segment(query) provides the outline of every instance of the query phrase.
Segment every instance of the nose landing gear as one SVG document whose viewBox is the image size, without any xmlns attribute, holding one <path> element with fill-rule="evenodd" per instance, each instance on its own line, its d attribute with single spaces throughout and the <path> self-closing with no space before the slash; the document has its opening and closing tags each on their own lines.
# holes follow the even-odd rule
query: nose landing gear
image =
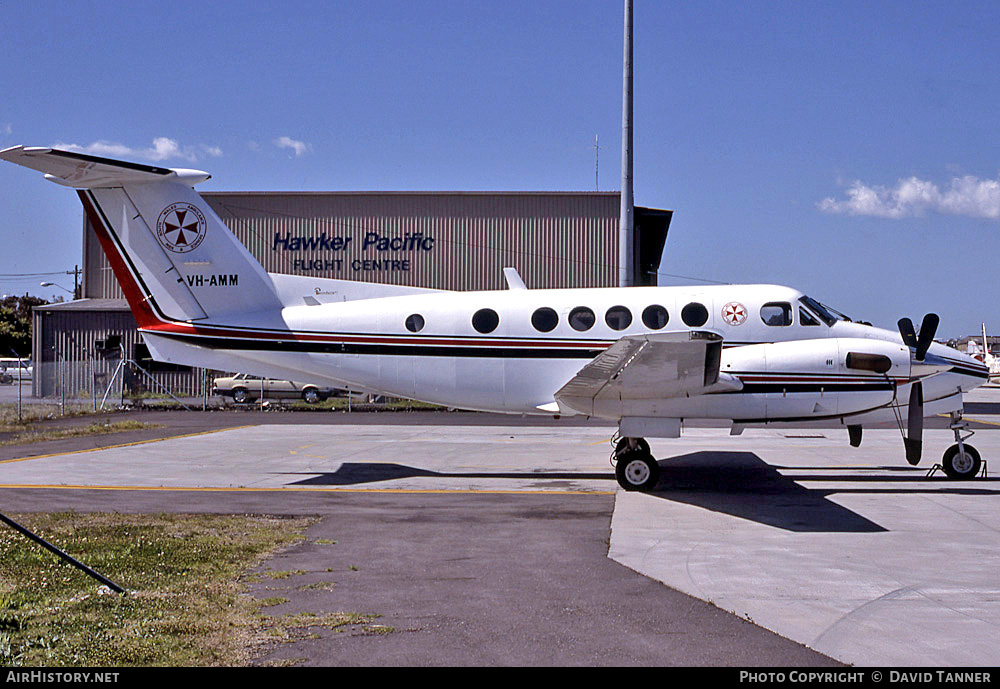
<svg viewBox="0 0 1000 689">
<path fill-rule="evenodd" d="M 656 460 L 652 457 L 648 443 L 642 438 L 625 437 L 618 440 L 611 458 L 615 468 L 616 478 L 620 486 L 627 491 L 648 491 L 653 489 L 659 481 L 660 473 L 660 468 Z"/>
<path fill-rule="evenodd" d="M 967 480 L 975 478 L 983 467 L 983 463 L 979 452 L 972 446 L 964 442 L 973 435 L 974 431 L 968 430 L 968 422 L 963 420 L 960 412 L 952 412 L 950 429 L 954 432 L 956 443 L 947 449 L 943 455 L 941 468 L 950 479 L 959 480 Z"/>
</svg>

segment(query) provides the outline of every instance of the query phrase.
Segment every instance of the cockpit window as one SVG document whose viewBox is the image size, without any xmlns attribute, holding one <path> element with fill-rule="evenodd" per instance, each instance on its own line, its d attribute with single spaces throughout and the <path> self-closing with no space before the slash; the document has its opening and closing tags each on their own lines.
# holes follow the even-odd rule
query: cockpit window
<svg viewBox="0 0 1000 689">
<path fill-rule="evenodd" d="M 802 306 L 799 306 L 799 321 L 801 326 L 819 326 L 820 324 L 818 319 Z"/>
<path fill-rule="evenodd" d="M 792 311 L 790 303 L 785 302 L 770 302 L 765 304 L 761 307 L 760 314 L 762 321 L 769 326 L 788 326 L 792 324 Z"/>
<path fill-rule="evenodd" d="M 807 296 L 803 296 L 798 300 L 804 305 L 814 314 L 818 316 L 827 326 L 832 326 L 838 319 L 825 307 L 817 301 Z"/>
</svg>

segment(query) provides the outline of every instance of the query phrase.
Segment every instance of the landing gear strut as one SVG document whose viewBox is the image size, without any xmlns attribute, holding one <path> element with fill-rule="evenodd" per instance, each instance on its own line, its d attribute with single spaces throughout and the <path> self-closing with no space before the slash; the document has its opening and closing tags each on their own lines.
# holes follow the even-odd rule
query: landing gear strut
<svg viewBox="0 0 1000 689">
<path fill-rule="evenodd" d="M 942 459 L 942 469 L 949 478 L 957 480 L 966 480 L 975 478 L 979 473 L 982 466 L 982 461 L 979 452 L 972 446 L 963 442 L 973 435 L 974 431 L 968 431 L 968 423 L 962 419 L 960 412 L 952 412 L 950 429 L 954 432 L 956 443 L 946 450 Z"/>
<path fill-rule="evenodd" d="M 620 486 L 627 491 L 648 491 L 653 489 L 658 482 L 660 474 L 660 467 L 651 454 L 648 443 L 642 438 L 625 437 L 619 440 L 612 455 L 612 460 L 615 465 L 616 478 Z"/>
</svg>

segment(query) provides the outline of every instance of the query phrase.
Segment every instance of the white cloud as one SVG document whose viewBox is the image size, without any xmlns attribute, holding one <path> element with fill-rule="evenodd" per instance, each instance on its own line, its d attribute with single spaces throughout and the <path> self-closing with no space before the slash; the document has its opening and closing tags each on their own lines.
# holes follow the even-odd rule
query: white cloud
<svg viewBox="0 0 1000 689">
<path fill-rule="evenodd" d="M 863 215 L 887 218 L 899 218 L 917 216 L 929 211 L 933 212 L 979 218 L 1000 219 L 1000 179 L 980 179 L 971 175 L 952 178 L 950 186 L 943 189 L 934 183 L 913 177 L 899 180 L 895 187 L 869 186 L 859 180 L 852 183 L 846 191 L 847 198 L 842 201 L 827 197 L 817 205 L 823 212 L 853 215 Z"/>
<path fill-rule="evenodd" d="M 11 123 L 4 123 L 0 125 L 0 130 L 2 130 L 2 134 L 9 135 L 13 133 L 13 129 Z"/>
<path fill-rule="evenodd" d="M 312 150 L 311 144 L 293 139 L 287 136 L 281 136 L 273 141 L 274 145 L 280 148 L 288 148 L 293 150 L 296 157 L 304 155 Z"/>
<path fill-rule="evenodd" d="M 194 163 L 199 158 L 198 149 L 190 146 L 180 146 L 177 141 L 167 137 L 156 137 L 149 148 L 133 148 L 123 144 L 100 140 L 85 146 L 74 144 L 57 143 L 53 147 L 101 156 L 121 158 L 138 158 L 157 162 L 169 160 L 182 160 Z M 203 153 L 212 157 L 222 156 L 222 149 L 216 146 L 201 145 L 200 148 Z"/>
</svg>

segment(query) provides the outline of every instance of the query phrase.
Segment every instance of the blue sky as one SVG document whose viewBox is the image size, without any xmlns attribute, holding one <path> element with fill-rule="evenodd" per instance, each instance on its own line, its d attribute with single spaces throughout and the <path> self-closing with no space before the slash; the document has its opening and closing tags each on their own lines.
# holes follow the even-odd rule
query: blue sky
<svg viewBox="0 0 1000 689">
<path fill-rule="evenodd" d="M 622 3 L 617 0 L 466 2 L 372 1 L 283 4 L 212 2 L 4 2 L 0 65 L 0 145 L 64 145 L 102 155 L 210 171 L 204 190 L 591 190 L 595 183 L 595 134 L 601 137 L 599 189 L 620 188 Z M 853 316 L 892 328 L 900 316 L 942 315 L 941 337 L 1000 330 L 996 268 L 1000 262 L 1000 39 L 1000 2 L 656 2 L 635 0 L 635 196 L 637 204 L 674 210 L 660 284 L 685 284 L 673 274 L 734 283 L 772 282 L 797 287 Z M 82 213 L 74 193 L 19 167 L 0 163 L 0 293 L 60 294 L 18 274 L 66 271 L 80 262 Z"/>
</svg>

